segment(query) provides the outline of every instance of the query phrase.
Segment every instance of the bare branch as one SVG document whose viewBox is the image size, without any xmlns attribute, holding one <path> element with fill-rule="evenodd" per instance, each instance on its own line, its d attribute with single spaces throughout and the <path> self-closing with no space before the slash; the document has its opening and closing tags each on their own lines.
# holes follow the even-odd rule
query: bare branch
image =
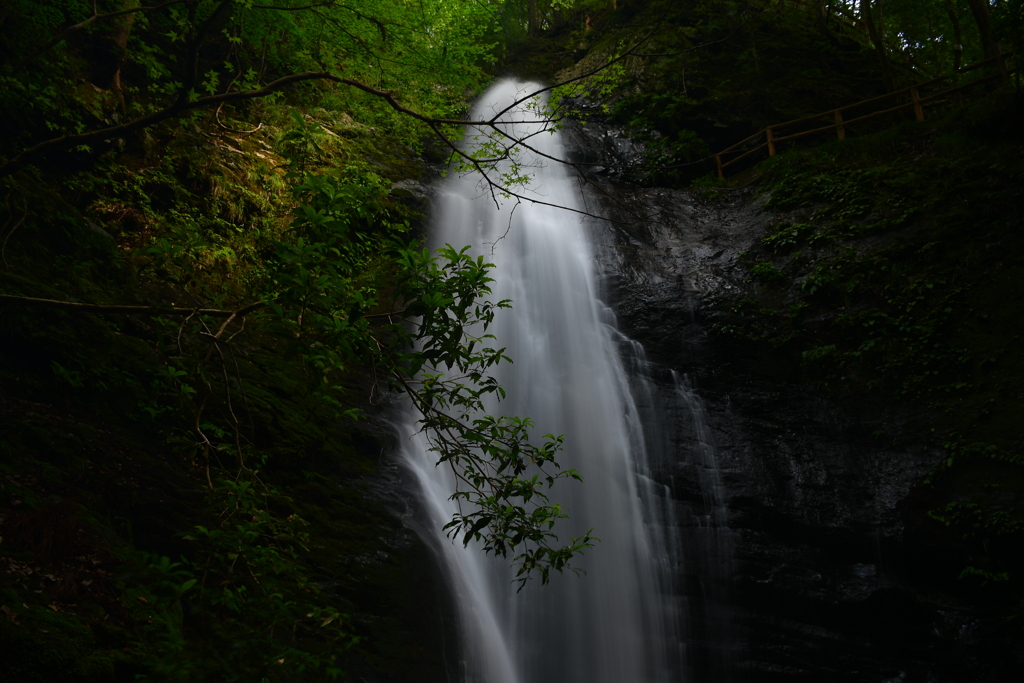
<svg viewBox="0 0 1024 683">
<path fill-rule="evenodd" d="M 1 259 L 5 270 L 10 269 L 6 259 L 6 248 L 9 240 L 14 233 L 26 218 L 28 213 L 27 200 L 23 196 L 23 211 L 20 219 L 17 220 L 6 234 L 0 247 L 0 261 Z M 11 195 L 8 195 L 7 205 L 7 209 L 11 214 L 13 220 L 13 213 L 9 199 Z M 6 223 L 4 227 L 6 228 Z"/>
<path fill-rule="evenodd" d="M 324 7 L 341 6 L 337 3 L 329 0 L 324 2 L 301 6 L 284 6 L 262 5 L 252 5 L 252 9 L 260 9 L 286 11 L 300 11 Z"/>
<path fill-rule="evenodd" d="M 401 105 L 391 93 L 352 79 L 340 77 L 327 72 L 301 72 L 282 77 L 258 89 L 218 94 L 188 100 L 188 92 L 183 92 L 175 103 L 150 115 L 121 124 L 85 133 L 55 138 L 41 142 L 19 153 L 0 167 L 0 177 L 8 176 L 49 152 L 65 150 L 123 136 L 178 116 L 194 109 L 209 107 L 223 103 L 243 101 L 264 97 L 297 83 L 315 80 L 325 80 L 353 87 L 385 100 L 395 110 L 425 123 L 439 125 L 468 125 L 490 126 L 493 122 L 430 117 Z"/>
<path fill-rule="evenodd" d="M 544 93 L 569 84 L 586 78 L 606 69 L 630 56 L 633 56 L 633 51 L 654 36 L 659 30 L 657 26 L 653 30 L 627 50 L 627 51 L 590 71 L 570 79 L 548 86 L 544 87 L 516 100 L 495 115 L 489 122 L 492 124 L 504 114 L 523 103 L 528 101 Z"/>
<path fill-rule="evenodd" d="M 166 306 L 108 305 L 83 303 L 4 294 L 0 294 L 0 303 L 22 304 L 31 306 L 61 309 L 79 312 L 141 314 L 148 315 L 181 315 L 190 316 L 196 314 L 227 318 L 229 322 L 235 318 L 243 316 L 267 305 L 267 302 L 257 302 L 236 310 Z"/>
<path fill-rule="evenodd" d="M 70 149 L 124 136 L 195 109 L 264 97 L 297 83 L 316 80 L 325 80 L 353 87 L 385 101 L 393 110 L 425 123 L 457 154 L 486 176 L 481 165 L 459 149 L 438 128 L 443 125 L 471 126 L 492 129 L 509 138 L 498 126 L 516 123 L 546 123 L 552 120 L 504 122 L 498 120 L 514 107 L 553 89 L 584 79 L 630 56 L 649 56 L 634 52 L 657 32 L 656 28 L 622 54 L 594 69 L 571 79 L 538 89 L 517 100 L 488 119 L 478 121 L 427 116 L 401 104 L 392 93 L 349 78 L 341 77 L 325 71 L 296 73 L 278 79 L 261 88 L 246 91 L 230 92 L 191 99 L 192 90 L 187 81 L 174 103 L 162 110 L 129 122 L 85 133 L 60 137 L 41 142 L 19 153 L 0 166 L 0 178 L 10 175 L 50 152 Z M 216 16 L 231 4 L 231 0 L 223 0 L 191 40 L 187 62 L 194 66 L 202 37 Z M 510 191 L 502 187 L 500 192 L 537 204 L 555 206 Z M 579 171 L 578 164 L 548 156 L 550 160 L 570 165 Z M 694 50 L 726 40 L 728 37 L 688 49 Z M 566 209 L 574 212 L 596 218 L 602 217 L 584 211 Z M 148 9 L 158 8 L 184 0 L 173 0 Z M 497 186 L 492 179 L 486 178 L 493 191 Z M 195 80 L 194 68 L 190 68 L 191 80 Z M 278 9 L 267 5 L 266 9 Z"/>
<path fill-rule="evenodd" d="M 404 313 L 408 310 L 409 306 L 407 306 L 399 310 L 386 312 L 382 313 L 366 314 L 360 316 L 368 319 L 389 317 L 394 317 L 399 316 Z"/>
</svg>

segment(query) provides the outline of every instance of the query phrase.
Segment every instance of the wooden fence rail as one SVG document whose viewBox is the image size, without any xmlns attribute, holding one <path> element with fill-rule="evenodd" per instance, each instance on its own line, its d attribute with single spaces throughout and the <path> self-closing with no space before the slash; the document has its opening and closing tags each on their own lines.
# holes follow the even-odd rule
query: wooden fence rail
<svg viewBox="0 0 1024 683">
<path fill-rule="evenodd" d="M 921 97 L 921 89 L 940 84 L 952 76 L 948 75 L 931 79 L 903 89 L 834 109 L 767 127 L 723 150 L 715 155 L 718 177 L 724 178 L 726 168 L 767 148 L 769 156 L 774 156 L 780 143 L 835 129 L 838 139 L 845 139 L 847 126 L 907 108 L 913 108 L 916 120 L 924 121 L 924 104 L 992 80 L 1008 81 L 1013 70 L 1007 68 L 1006 59 L 1013 56 L 1014 52 L 1007 52 L 961 68 L 956 73 L 964 73 L 995 63 L 996 73 L 971 80 L 966 83 Z M 892 98 L 897 98 L 909 94 L 909 101 L 852 118 L 844 118 L 844 112 Z M 829 124 L 779 136 L 779 130 L 827 117 L 832 118 Z M 742 146 L 763 136 L 765 142 L 749 149 L 742 149 Z M 737 154 L 740 155 L 723 162 L 723 155 Z"/>
</svg>

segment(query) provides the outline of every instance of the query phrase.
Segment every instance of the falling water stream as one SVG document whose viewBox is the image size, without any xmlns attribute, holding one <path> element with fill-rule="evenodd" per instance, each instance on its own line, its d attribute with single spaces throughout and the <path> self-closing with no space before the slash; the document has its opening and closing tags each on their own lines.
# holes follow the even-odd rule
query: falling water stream
<svg viewBox="0 0 1024 683">
<path fill-rule="evenodd" d="M 677 521 L 667 486 L 652 478 L 649 445 L 655 442 L 643 414 L 654 399 L 644 374 L 642 350 L 615 330 L 613 314 L 597 298 L 593 251 L 586 219 L 570 210 L 581 208 L 580 189 L 564 166 L 523 154 L 531 179 L 523 193 L 549 205 L 495 198 L 474 174 L 452 175 L 442 186 L 433 222 L 436 244 L 468 245 L 494 263 L 493 300 L 512 299 L 514 309 L 500 312 L 491 330 L 515 363 L 502 365 L 496 374 L 508 397 L 493 408 L 502 414 L 532 417 L 536 425 L 533 435 L 566 434 L 560 466 L 578 469 L 586 481 L 560 483 L 551 494 L 571 515 L 556 528 L 564 540 L 593 529 L 600 542 L 575 563 L 587 573 L 556 575 L 548 586 L 532 582 L 518 594 L 507 560 L 486 556 L 479 548 L 446 539 L 440 529 L 453 515 L 451 474 L 436 464 L 422 435 L 415 434 L 415 415 L 408 416 L 404 454 L 420 485 L 457 605 L 461 643 L 459 679 L 476 683 L 657 683 L 685 679 L 686 606 L 673 582 L 682 560 Z M 489 89 L 471 113 L 474 119 L 488 118 L 537 87 L 505 79 Z M 522 139 L 541 130 L 536 111 L 519 106 L 502 115 L 508 132 Z M 559 134 L 543 132 L 528 139 L 532 147 L 549 157 L 564 158 Z M 698 452 L 706 471 L 714 452 Z M 676 383 L 682 400 L 691 389 L 682 381 Z M 720 501 L 709 500 L 705 507 L 713 514 Z M 710 473 L 709 490 L 720 486 Z"/>
</svg>

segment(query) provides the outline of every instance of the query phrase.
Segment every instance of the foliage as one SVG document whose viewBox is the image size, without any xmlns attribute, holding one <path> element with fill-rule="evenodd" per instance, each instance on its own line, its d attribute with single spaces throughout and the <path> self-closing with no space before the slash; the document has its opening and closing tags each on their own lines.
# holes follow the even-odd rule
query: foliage
<svg viewBox="0 0 1024 683">
<path fill-rule="evenodd" d="M 520 589 L 535 571 L 546 584 L 551 571 L 564 571 L 573 557 L 593 545 L 589 533 L 559 548 L 552 530 L 557 520 L 568 516 L 559 505 L 550 502 L 544 489 L 562 478 L 582 479 L 575 470 L 561 470 L 556 459 L 563 437 L 547 434 L 541 446 L 532 445 L 529 430 L 534 424 L 527 418 L 490 415 L 487 410 L 487 397 L 505 397 L 501 387 L 485 371 L 507 358 L 502 350 L 486 346 L 494 337 L 485 333 L 497 309 L 509 306 L 510 301 L 477 303 L 478 292 L 486 292 L 488 266 L 480 256 L 475 261 L 463 250 L 447 246 L 439 252 L 447 260 L 443 266 L 427 253 L 405 252 L 403 259 L 414 278 L 404 284 L 412 287 L 425 310 L 416 332 L 417 349 L 398 361 L 400 378 L 421 413 L 420 423 L 441 463 L 450 466 L 458 482 L 452 498 L 460 503 L 460 510 L 446 527 L 451 537 L 462 535 L 464 544 L 480 540 L 485 551 L 503 557 L 513 553 Z M 441 368 L 456 371 L 456 377 L 447 377 Z M 411 379 L 425 367 L 414 388 Z M 454 312 L 457 328 L 453 330 L 449 311 Z"/>
<path fill-rule="evenodd" d="M 889 166 L 877 166 L 869 169 L 855 168 L 821 173 L 813 170 L 775 171 L 766 208 L 781 209 L 780 220 L 760 242 L 777 258 L 788 256 L 802 267 L 798 290 L 807 304 L 838 307 L 839 311 L 830 315 L 830 324 L 843 344 L 820 340 L 801 354 L 809 376 L 830 386 L 883 388 L 894 396 L 920 399 L 965 388 L 964 376 L 971 354 L 950 342 L 966 287 L 929 271 L 906 265 L 904 258 L 917 247 L 879 247 L 865 254 L 850 242 L 903 226 L 914 213 L 902 207 L 912 203 L 905 197 L 879 206 L 877 197 L 900 193 L 904 186 Z M 783 274 L 772 261 L 761 261 L 752 266 L 752 275 L 767 283 L 783 281 Z"/>
<path fill-rule="evenodd" d="M 1012 49 L 1017 55 L 1016 63 L 1019 67 L 1021 54 L 1024 49 L 1024 3 L 1019 0 L 1001 0 L 993 4 L 992 11 L 995 28 L 996 36 L 1004 42 L 1007 48 Z"/>
<path fill-rule="evenodd" d="M 794 3 L 753 3 L 742 0 L 711 0 L 692 4 L 654 0 L 623 4 L 619 11 L 602 15 L 601 31 L 576 31 L 563 41 L 565 50 L 587 49 L 586 57 L 559 73 L 560 78 L 580 79 L 555 89 L 554 100 L 581 118 L 605 115 L 647 148 L 646 167 L 631 174 L 633 180 L 662 185 L 685 185 L 715 168 L 712 154 L 765 127 L 866 99 L 902 87 L 948 74 L 951 83 L 995 73 L 995 66 L 963 76 L 951 72 L 958 68 L 983 59 L 996 48 L 985 42 L 971 7 L 990 15 L 993 40 L 1003 40 L 1004 52 L 1020 40 L 1019 2 L 982 3 L 971 0 L 895 0 L 882 2 Z M 872 124 L 861 122 L 845 129 L 848 136 L 867 134 Z M 603 62 L 610 67 L 589 73 Z"/>
<path fill-rule="evenodd" d="M 1002 51 L 1019 51 L 1024 35 L 1020 1 L 1016 0 L 999 0 L 995 2 L 974 3 L 969 0 L 897 0 L 886 4 L 880 27 L 890 50 L 913 64 L 922 75 L 937 75 L 949 72 L 955 66 L 963 66 L 987 58 L 986 47 L 981 25 L 977 18 L 979 12 L 987 16 L 987 22 L 991 24 L 991 41 L 1002 41 Z"/>
<path fill-rule="evenodd" d="M 99 615 L 67 612 L 61 623 L 111 631 L 121 653 L 102 656 L 104 668 L 124 666 L 139 680 L 302 680 L 338 677 L 360 631 L 326 577 L 309 575 L 317 530 L 303 526 L 302 501 L 274 483 L 296 468 L 315 470 L 318 449 L 330 455 L 324 468 L 334 476 L 345 451 L 315 432 L 324 422 L 343 432 L 363 417 L 351 386 L 364 371 L 387 385 L 408 393 L 441 460 L 469 484 L 454 492 L 463 509 L 447 528 L 452 536 L 472 540 L 516 565 L 519 584 L 536 575 L 544 582 L 592 543 L 590 536 L 559 543 L 555 523 L 567 513 L 547 498 L 551 483 L 580 476 L 556 464 L 561 438 L 550 434 L 536 445 L 528 418 L 498 415 L 490 399 L 501 392 L 487 370 L 505 358 L 485 331 L 495 311 L 509 302 L 487 302 L 490 265 L 451 246 L 430 254 L 409 238 L 417 213 L 390 194 L 393 180 L 414 176 L 424 134 L 458 135 L 448 124 L 425 125 L 398 107 L 436 118 L 455 117 L 483 81 L 496 49 L 495 3 L 430 0 L 423 2 L 276 3 L 188 0 L 147 5 L 115 0 L 97 3 L 7 2 L 0 25 L 0 110 L 11 129 L 0 144 L 6 165 L 2 189 L 4 293 L 112 304 L 141 302 L 144 315 L 80 314 L 4 305 L 2 372 L 27 396 L 99 413 L 112 408 L 123 428 L 151 434 L 160 469 L 192 496 L 162 528 L 176 540 L 131 537 L 131 523 L 94 519 L 84 526 L 118 538 L 102 566 L 121 564 L 104 601 L 81 600 Z M 21 466 L 48 468 L 49 451 L 28 449 Z M 328 74 L 327 82 L 292 80 L 290 90 L 271 85 L 308 72 Z M 178 315 L 172 306 L 222 310 Z M 284 405 L 299 400 L 318 417 Z M 75 643 L 88 650 L 89 637 L 76 632 Z M 88 510 L 103 510 L 106 502 L 89 500 Z M 47 153 L 21 156 L 40 143 Z M 350 521 L 364 502 L 345 509 Z M 213 97 L 209 109 L 188 109 Z M 42 493 L 29 504 L 45 509 Z"/>
<path fill-rule="evenodd" d="M 632 4 L 604 17 L 601 31 L 575 33 L 573 39 L 588 47 L 588 56 L 558 76 L 581 79 L 556 90 L 555 99 L 585 116 L 603 113 L 649 150 L 648 165 L 634 174 L 637 181 L 682 186 L 715 169 L 711 152 L 728 146 L 762 127 L 885 92 L 878 63 L 862 35 L 846 31 L 839 20 L 822 23 L 810 10 L 814 5 L 769 5 L 719 0 L 684 4 L 657 0 Z M 591 75 L 602 63 L 612 65 Z"/>
<path fill-rule="evenodd" d="M 789 275 L 791 284 L 778 288 L 758 288 L 749 297 L 728 303 L 715 329 L 723 339 L 743 344 L 753 355 L 768 349 L 800 379 L 811 382 L 848 407 L 899 416 L 900 428 L 875 432 L 899 444 L 925 441 L 946 454 L 907 503 L 922 519 L 920 528 L 930 544 L 947 548 L 956 561 L 942 569 L 950 583 L 960 578 L 959 590 L 986 595 L 1009 615 L 1020 605 L 1022 492 L 1024 476 L 1019 446 L 1020 377 L 1018 277 L 1020 234 L 1014 228 L 1022 172 L 1014 93 L 1006 91 L 941 119 L 908 125 L 868 138 L 835 142 L 805 152 L 780 155 L 761 166 L 767 213 L 763 235 L 744 259 L 765 274 L 774 268 Z"/>
<path fill-rule="evenodd" d="M 785 274 L 783 273 L 771 263 L 766 261 L 762 261 L 755 264 L 751 267 L 751 273 L 757 279 L 767 284 L 772 284 L 784 281 L 786 278 Z"/>
<path fill-rule="evenodd" d="M 449 116 L 462 109 L 465 92 L 479 87 L 485 76 L 481 67 L 491 59 L 493 23 L 487 5 L 456 0 L 431 0 L 426 3 L 381 3 L 370 0 L 308 4 L 292 0 L 272 6 L 229 0 L 186 0 L 144 6 L 110 0 L 93 16 L 85 3 L 13 1 L 3 27 L 6 51 L 0 75 L 4 94 L 0 108 L 13 125 L 0 150 L 11 162 L 19 150 L 44 141 L 59 152 L 66 137 L 110 127 L 112 132 L 79 150 L 79 154 L 126 145 L 130 134 L 166 116 L 184 116 L 189 104 L 199 98 L 248 93 L 273 100 L 280 85 L 263 92 L 266 85 L 306 73 L 344 74 L 351 81 L 365 81 L 380 90 L 400 88 L 407 101 L 415 102 L 424 115 Z M 413 122 L 364 89 L 365 96 L 348 94 L 340 109 L 358 110 L 368 123 L 418 138 Z"/>
<path fill-rule="evenodd" d="M 151 680 L 186 680 L 217 678 L 224 680 L 252 680 L 273 670 L 276 677 L 310 671 L 336 680 L 342 673 L 337 664 L 340 654 L 355 641 L 344 628 L 344 614 L 317 601 L 322 589 L 305 577 L 297 553 L 308 550 L 308 535 L 301 530 L 304 523 L 295 513 L 282 518 L 271 513 L 269 507 L 291 502 L 260 482 L 253 471 L 251 481 L 220 480 L 208 500 L 210 518 L 216 520 L 216 527 L 198 526 L 181 537 L 198 545 L 179 563 L 165 557 L 142 554 L 136 562 L 138 576 L 151 589 L 150 608 L 166 615 L 164 631 L 153 633 L 147 645 L 152 664 Z"/>
<path fill-rule="evenodd" d="M 551 547 L 553 521 L 564 515 L 556 505 L 533 505 L 545 501 L 542 478 L 520 479 L 526 463 L 554 467 L 548 481 L 577 474 L 559 470 L 554 458 L 560 440 L 553 437 L 541 448 L 530 445 L 526 418 L 482 417 L 482 396 L 499 390 L 486 369 L 506 358 L 472 330 L 489 325 L 497 308 L 509 306 L 508 302 L 491 303 L 480 299 L 487 294 L 489 265 L 449 246 L 439 250 L 438 257 L 396 241 L 409 225 L 394 218 L 384 201 L 388 186 L 374 172 L 344 167 L 338 177 L 308 170 L 309 156 L 317 151 L 317 128 L 297 119 L 297 127 L 282 137 L 296 203 L 290 228 L 276 243 L 258 296 L 267 306 L 268 323 L 288 337 L 312 340 L 301 354 L 310 382 L 324 400 L 337 404 L 345 389 L 338 383 L 342 373 L 355 363 L 373 363 L 383 376 L 393 375 L 423 412 L 423 427 L 436 436 L 435 444 L 443 461 L 450 462 L 464 480 L 475 482 L 475 493 L 456 492 L 472 509 L 452 523 L 453 534 L 486 538 L 485 548 L 500 555 L 524 547 L 514 559 L 524 580 L 537 570 L 546 583 L 549 569 L 562 570 L 570 557 L 589 545 L 585 538 L 562 549 Z M 201 320 L 192 323 L 197 335 L 204 330 L 213 343 L 192 371 L 172 370 L 170 377 L 196 416 L 194 434 L 209 461 L 215 451 L 236 450 L 243 465 L 249 457 L 240 445 L 239 422 L 205 428 L 200 421 L 210 391 L 201 396 L 189 383 L 209 386 L 212 377 L 204 366 L 216 353 L 223 373 L 231 372 L 219 341 L 229 322 L 217 334 Z M 187 270 L 190 254 L 169 244 L 160 255 Z M 457 379 L 449 379 L 437 368 L 456 369 Z M 383 284 L 389 286 L 388 301 L 379 300 Z M 454 418 L 443 411 L 455 408 Z M 209 433 L 219 430 L 219 440 Z"/>
</svg>

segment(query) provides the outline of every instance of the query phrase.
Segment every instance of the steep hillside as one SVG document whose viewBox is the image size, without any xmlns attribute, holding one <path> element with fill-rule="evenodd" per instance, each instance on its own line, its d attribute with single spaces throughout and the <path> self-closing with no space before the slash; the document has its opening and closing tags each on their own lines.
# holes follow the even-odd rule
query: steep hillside
<svg viewBox="0 0 1024 683">
<path fill-rule="evenodd" d="M 1015 304 L 1020 292 L 1017 206 L 1021 173 L 1016 96 L 1011 89 L 929 124 L 909 123 L 884 134 L 778 155 L 753 184 L 679 189 L 639 186 L 592 176 L 589 197 L 620 222 L 598 230 L 599 264 L 620 330 L 643 344 L 659 382 L 658 400 L 672 416 L 665 429 L 674 439 L 674 457 L 653 463 L 654 477 L 672 491 L 685 557 L 675 575 L 689 605 L 693 667 L 704 680 L 822 680 L 1014 681 L 1020 674 L 1021 502 L 1020 356 Z M 611 154 L 622 140 L 594 122 L 572 131 L 575 143 Z M 729 547 L 728 562 L 708 555 L 706 518 L 722 520 L 714 535 Z M 703 402 L 699 411 L 673 409 L 680 376 Z M 728 596 L 708 605 L 708 587 L 722 583 Z M 630 215 L 642 207 L 646 221 Z"/>
<path fill-rule="evenodd" d="M 450 676 L 453 618 L 430 552 L 415 532 L 411 486 L 394 463 L 388 378 L 414 376 L 426 361 L 488 364 L 490 357 L 465 345 L 464 325 L 486 293 L 486 266 L 453 255 L 430 262 L 412 247 L 422 231 L 429 185 L 461 132 L 452 122 L 493 75 L 507 71 L 552 83 L 595 73 L 557 88 L 554 102 L 571 117 L 578 164 L 611 213 L 681 193 L 700 211 L 746 211 L 746 253 L 729 265 L 730 286 L 702 304 L 700 321 L 730 373 L 832 405 L 872 426 L 857 447 L 878 457 L 914 453 L 914 488 L 886 513 L 907 523 L 900 601 L 870 615 L 896 613 L 902 605 L 959 606 L 995 644 L 1013 641 L 1022 599 L 1022 360 L 1019 341 L 1022 151 L 1020 93 L 1007 86 L 922 124 L 892 120 L 812 150 L 790 149 L 731 183 L 715 180 L 709 154 L 765 126 L 885 92 L 924 73 L 891 47 L 882 55 L 840 9 L 819 22 L 802 4 L 622 0 L 618 2 L 284 2 L 273 5 L 205 0 L 142 4 L 125 0 L 79 3 L 8 0 L 0 9 L 0 418 L 0 656 L 10 681 L 318 680 L 437 681 Z M 685 372 L 700 366 L 674 338 L 693 311 L 677 308 L 693 291 L 662 283 L 673 305 L 619 301 L 624 329 L 646 341 L 651 358 Z M 391 316 L 423 314 L 430 357 L 410 353 L 411 328 Z M 948 56 L 923 38 L 916 56 L 934 70 Z M 889 11 L 883 33 L 898 36 L 899 13 Z M 984 45 L 969 37 L 966 58 L 980 59 Z M 1019 655 L 1007 645 L 999 666 Z"/>
<path fill-rule="evenodd" d="M 611 69 L 560 89 L 579 122 L 566 128 L 593 199 L 622 224 L 610 227 L 603 266 L 622 330 L 643 343 L 652 359 L 690 377 L 704 399 L 717 444 L 736 561 L 732 601 L 736 642 L 716 643 L 713 629 L 694 651 L 700 675 L 719 681 L 728 660 L 754 680 L 1014 680 L 1021 671 L 1019 620 L 1024 574 L 1020 549 L 1024 517 L 1024 470 L 1018 305 L 1021 283 L 1022 99 L 1014 82 L 978 88 L 969 99 L 926 110 L 924 123 L 899 116 L 848 132 L 847 139 L 780 146 L 782 153 L 722 183 L 707 156 L 769 125 L 874 96 L 886 90 L 886 77 L 869 45 L 840 34 L 831 38 L 813 22 L 787 24 L 757 14 L 734 33 L 698 28 L 697 12 L 680 9 L 677 29 L 691 34 L 643 51 L 662 54 L 707 43 L 703 48 L 663 58 L 628 56 Z M 621 54 L 646 31 L 658 36 L 669 11 L 655 18 L 650 4 L 642 12 L 610 12 L 573 52 L 559 52 L 559 78 L 569 79 Z M 682 511 L 704 511 L 700 480 L 687 463 L 664 463 Z M 704 583 L 708 572 L 696 559 L 682 573 Z"/>
<path fill-rule="evenodd" d="M 402 327 L 374 314 L 423 296 L 422 284 L 446 310 L 445 273 L 410 249 L 422 218 L 416 185 L 392 186 L 424 175 L 423 130 L 371 88 L 361 90 L 319 70 L 328 57 L 352 84 L 369 75 L 379 87 L 403 87 L 405 103 L 430 116 L 455 116 L 474 87 L 486 81 L 487 46 L 474 42 L 487 27 L 478 21 L 437 28 L 425 39 L 416 13 L 371 2 L 343 8 L 249 7 L 250 3 L 44 3 L 12 2 L 0 10 L 2 98 L 0 276 L 0 604 L 0 646 L 7 681 L 213 680 L 323 680 L 370 671 L 375 680 L 435 680 L 444 676 L 444 611 L 424 546 L 401 519 L 408 511 L 407 483 L 382 456 L 394 439 L 386 421 L 388 376 L 409 340 Z M 447 68 L 432 68 L 430 46 L 446 43 Z M 483 286 L 456 279 L 463 302 Z M 416 59 L 397 59 L 396 51 L 422 47 Z M 374 59 L 392 57 L 385 77 Z"/>
</svg>

